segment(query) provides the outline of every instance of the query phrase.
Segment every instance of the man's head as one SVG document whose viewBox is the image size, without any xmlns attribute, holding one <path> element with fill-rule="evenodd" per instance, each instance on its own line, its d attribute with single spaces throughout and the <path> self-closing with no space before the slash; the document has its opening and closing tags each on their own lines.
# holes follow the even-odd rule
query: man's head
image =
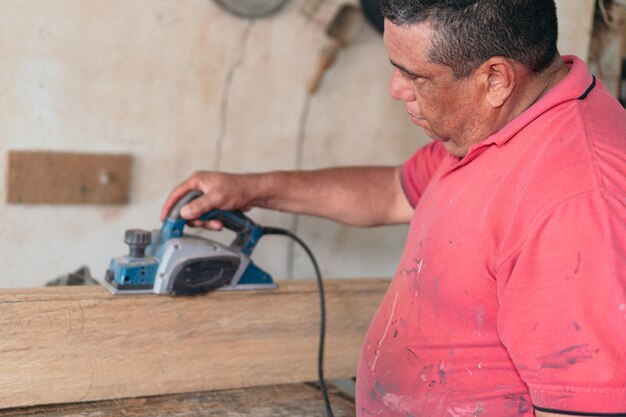
<svg viewBox="0 0 626 417">
<path fill-rule="evenodd" d="M 557 54 L 558 29 L 555 0 L 381 0 L 382 16 L 396 25 L 401 26 L 425 22 L 431 25 L 433 32 L 432 48 L 428 52 L 432 61 L 451 67 L 456 77 L 461 78 L 468 75 L 481 64 L 491 57 L 500 56 L 512 59 L 526 66 L 529 70 L 538 73 L 547 68 L 554 60 Z"/>
<path fill-rule="evenodd" d="M 415 124 L 423 128 L 430 137 L 443 143 L 451 154 L 461 157 L 466 155 L 470 147 L 496 132 L 522 112 L 550 88 L 563 74 L 556 45 L 557 35 L 555 0 L 382 0 L 382 10 L 385 17 L 384 41 L 391 63 L 395 68 L 390 85 L 392 97 L 405 102 L 406 109 Z"/>
</svg>

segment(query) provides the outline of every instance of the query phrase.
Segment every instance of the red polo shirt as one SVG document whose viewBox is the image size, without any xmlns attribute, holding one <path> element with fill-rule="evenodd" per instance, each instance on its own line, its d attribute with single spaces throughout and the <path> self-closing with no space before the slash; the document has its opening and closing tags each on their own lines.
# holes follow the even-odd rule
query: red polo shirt
<svg viewBox="0 0 626 417">
<path fill-rule="evenodd" d="M 357 415 L 395 417 L 484 417 L 534 416 L 533 406 L 553 412 L 601 413 L 626 413 L 626 111 L 588 71 L 586 65 L 574 56 L 564 58 L 572 70 L 557 86 L 500 131 L 471 148 L 463 160 L 448 154 L 439 142 L 420 149 L 402 168 L 402 180 L 406 195 L 415 208 L 401 263 L 363 343 L 357 378 Z"/>
</svg>

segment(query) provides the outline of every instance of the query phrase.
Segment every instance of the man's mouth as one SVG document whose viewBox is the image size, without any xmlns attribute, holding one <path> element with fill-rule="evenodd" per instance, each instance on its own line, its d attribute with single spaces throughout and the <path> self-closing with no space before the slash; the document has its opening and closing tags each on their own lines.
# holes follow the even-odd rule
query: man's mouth
<svg viewBox="0 0 626 417">
<path fill-rule="evenodd" d="M 428 124 L 426 120 L 415 115 L 411 113 L 408 113 L 410 117 L 414 124 L 421 127 L 425 129 L 428 128 Z"/>
<path fill-rule="evenodd" d="M 423 129 L 427 136 L 429 136 L 431 139 L 439 141 L 444 141 L 441 139 L 430 130 L 430 126 L 427 120 L 423 118 L 417 116 L 409 112 L 407 112 L 409 115 L 413 123 Z"/>
</svg>

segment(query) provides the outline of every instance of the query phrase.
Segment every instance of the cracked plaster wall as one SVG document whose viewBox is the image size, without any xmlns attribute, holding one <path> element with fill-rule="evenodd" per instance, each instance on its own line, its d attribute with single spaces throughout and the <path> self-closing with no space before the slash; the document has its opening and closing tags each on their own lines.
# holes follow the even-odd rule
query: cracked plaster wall
<svg viewBox="0 0 626 417">
<path fill-rule="evenodd" d="M 317 94 L 307 98 L 306 87 L 324 42 L 323 28 L 303 12 L 311 0 L 293 0 L 277 14 L 264 19 L 248 20 L 233 17 L 207 0 L 0 0 L 0 149 L 2 165 L 9 150 L 32 149 L 89 152 L 127 152 L 134 155 L 130 204 L 123 206 L 35 206 L 6 204 L 6 169 L 0 169 L 0 249 L 1 287 L 34 287 L 85 264 L 100 279 L 111 257 L 124 253 L 123 233 L 126 228 L 159 228 L 159 208 L 172 187 L 196 169 L 219 169 L 237 172 L 363 164 L 399 164 L 427 139 L 404 114 L 403 106 L 388 97 L 387 82 L 390 71 L 380 35 L 366 25 L 353 44 L 342 50 L 326 75 Z M 319 219 L 253 209 L 251 217 L 263 224 L 294 228 L 316 254 L 326 277 L 391 276 L 402 249 L 405 227 L 358 229 L 338 225 Z M 268 237 L 260 243 L 255 256 L 256 262 L 278 278 L 312 276 L 312 269 L 301 251 L 283 238 Z M 592 22 L 585 8 L 560 10 L 562 27 L 572 33 L 561 40 L 561 50 L 586 57 L 588 37 L 585 27 Z M 572 0 L 560 0 L 558 5 L 570 5 Z M 576 0 L 578 6 L 592 2 Z"/>
</svg>

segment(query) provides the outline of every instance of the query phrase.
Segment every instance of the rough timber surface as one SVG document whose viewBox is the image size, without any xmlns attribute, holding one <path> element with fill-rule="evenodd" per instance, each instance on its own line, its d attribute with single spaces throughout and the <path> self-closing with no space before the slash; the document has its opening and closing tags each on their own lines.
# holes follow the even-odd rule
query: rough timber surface
<svg viewBox="0 0 626 417">
<path fill-rule="evenodd" d="M 317 379 L 317 348 L 319 332 L 319 301 L 315 280 L 279 281 L 279 289 L 260 291 L 217 291 L 200 297 L 175 297 L 150 295 L 112 296 L 102 287 L 49 287 L 37 289 L 0 290 L 0 408 L 91 401 L 313 381 Z M 325 280 L 327 304 L 327 334 L 325 369 L 327 380 L 354 377 L 360 345 L 370 321 L 388 285 L 386 279 Z"/>
<path fill-rule="evenodd" d="M 174 416 L 197 417 L 326 417 L 325 408 L 317 386 L 306 384 L 291 384 L 287 385 L 264 386 L 230 390 L 180 394 L 133 399 L 113 400 L 75 404 L 38 406 L 0 411 L 0 417 L 120 417 L 170 417 Z M 354 417 L 354 400 L 329 386 L 331 406 L 336 417 Z"/>
</svg>

